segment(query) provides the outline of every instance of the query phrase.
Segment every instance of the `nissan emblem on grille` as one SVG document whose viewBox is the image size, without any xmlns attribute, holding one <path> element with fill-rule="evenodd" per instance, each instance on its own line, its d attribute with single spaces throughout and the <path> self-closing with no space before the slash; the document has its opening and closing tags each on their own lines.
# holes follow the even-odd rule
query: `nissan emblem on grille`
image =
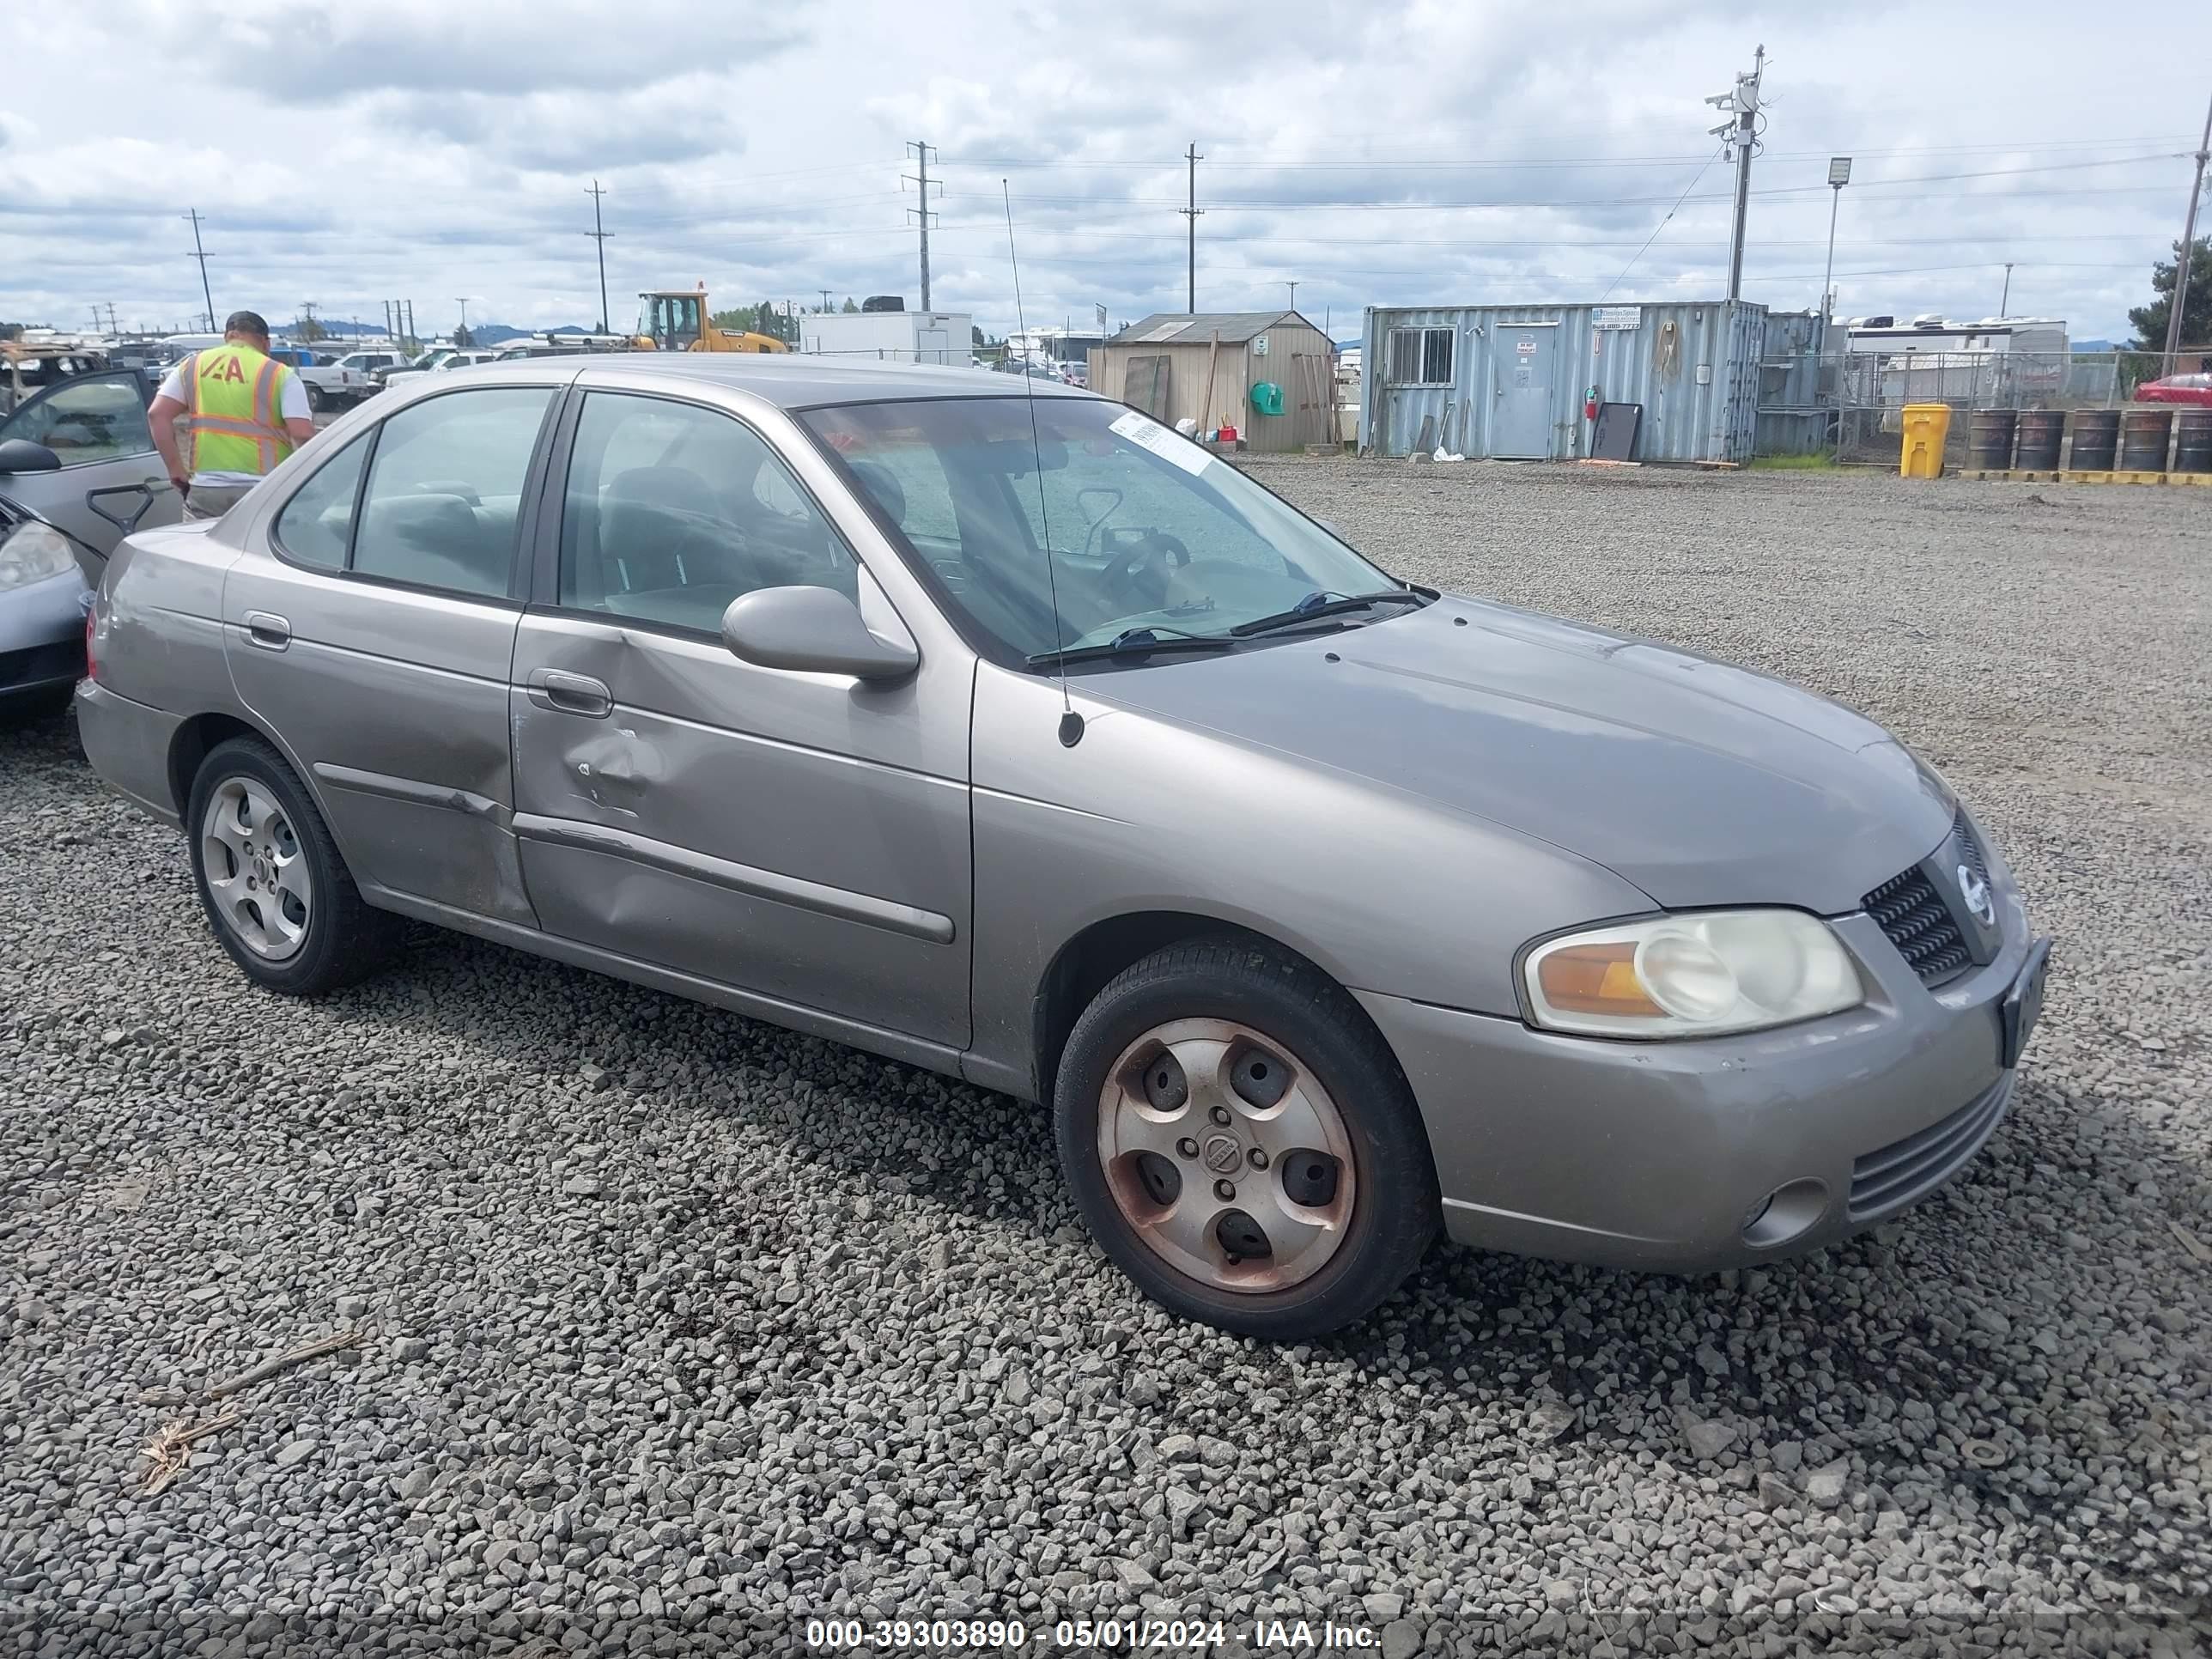
<svg viewBox="0 0 2212 1659">
<path fill-rule="evenodd" d="M 1996 915 L 1993 895 L 1986 879 L 1963 863 L 1957 866 L 1956 876 L 1962 901 L 1972 914 L 1986 927 L 1996 925 Z"/>
</svg>

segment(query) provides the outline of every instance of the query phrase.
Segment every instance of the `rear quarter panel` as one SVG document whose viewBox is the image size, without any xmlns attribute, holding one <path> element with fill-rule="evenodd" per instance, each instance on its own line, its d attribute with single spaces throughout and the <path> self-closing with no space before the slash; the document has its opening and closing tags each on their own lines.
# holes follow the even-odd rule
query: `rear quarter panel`
<svg viewBox="0 0 2212 1659">
<path fill-rule="evenodd" d="M 106 688 L 136 702 L 180 715 L 219 712 L 242 715 L 226 661 L 221 617 L 224 581 L 239 550 L 213 538 L 209 524 L 197 523 L 137 532 L 120 544 L 102 576 L 94 647 Z"/>
</svg>

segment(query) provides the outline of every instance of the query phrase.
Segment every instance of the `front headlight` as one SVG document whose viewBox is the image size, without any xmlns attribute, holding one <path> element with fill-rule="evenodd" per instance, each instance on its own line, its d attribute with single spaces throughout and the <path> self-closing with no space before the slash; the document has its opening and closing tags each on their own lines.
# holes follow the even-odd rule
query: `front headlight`
<svg viewBox="0 0 2212 1659">
<path fill-rule="evenodd" d="M 1825 923 L 1802 912 L 1782 909 L 1748 909 L 1685 914 L 1602 927 L 1546 941 L 1528 952 L 1523 974 L 1534 1024 L 1555 1030 L 1621 1037 L 1660 1038 L 1699 1036 L 1744 1031 L 1806 1019 L 1858 1006 L 1865 994 L 1855 964 Z"/>
<path fill-rule="evenodd" d="M 17 587 L 78 569 L 72 547 L 66 537 L 43 523 L 28 520 L 0 542 L 0 589 Z"/>
</svg>

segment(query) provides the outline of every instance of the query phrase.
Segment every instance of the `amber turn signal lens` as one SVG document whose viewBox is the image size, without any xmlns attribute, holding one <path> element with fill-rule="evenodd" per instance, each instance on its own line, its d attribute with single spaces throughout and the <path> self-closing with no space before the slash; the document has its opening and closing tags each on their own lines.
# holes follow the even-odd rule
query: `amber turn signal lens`
<svg viewBox="0 0 2212 1659">
<path fill-rule="evenodd" d="M 1571 1012 L 1632 1017 L 1659 1017 L 1664 1012 L 1645 992 L 1633 966 L 1637 946 L 1630 940 L 1571 945 L 1553 951 L 1541 958 L 1536 976 L 1545 999 L 1557 1010 Z"/>
</svg>

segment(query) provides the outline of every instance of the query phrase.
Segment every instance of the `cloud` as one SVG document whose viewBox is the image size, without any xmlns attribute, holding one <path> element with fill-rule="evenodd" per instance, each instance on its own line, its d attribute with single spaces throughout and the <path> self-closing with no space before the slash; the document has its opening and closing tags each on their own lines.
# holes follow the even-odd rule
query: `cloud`
<svg viewBox="0 0 2212 1659">
<path fill-rule="evenodd" d="M 793 9 L 757 0 L 624 0 L 620 7 L 584 0 L 475 0 L 459 6 L 433 0 L 235 0 L 211 14 L 196 7 L 189 19 L 168 15 L 161 31 L 173 48 L 209 70 L 276 101 L 313 105 L 376 93 L 521 96 L 559 88 L 601 93 L 641 87 L 708 65 L 750 66 L 794 49 L 807 37 Z"/>
<path fill-rule="evenodd" d="M 1197 144 L 1199 303 L 1233 309 L 1297 299 L 1346 335 L 1364 306 L 1463 301 L 1711 296 L 1724 287 L 1730 187 L 1702 100 L 1769 46 L 1771 122 L 1754 170 L 1746 293 L 1781 308 L 1816 303 L 1827 228 L 1826 155 L 1851 152 L 1859 169 L 1841 202 L 1835 267 L 1846 311 L 1988 313 L 2013 262 L 2013 304 L 2069 316 L 2080 334 L 2118 331 L 2177 230 L 2203 95 L 2188 79 L 2212 43 L 2212 15 L 2178 14 L 2169 49 L 2121 76 L 2090 76 L 2047 41 L 2079 26 L 2064 0 L 2015 0 L 2011 28 L 1991 36 L 1964 0 L 1742 18 L 1717 0 L 1589 0 L 1571 9 L 1292 0 L 1243 15 L 1169 0 L 1119 0 L 1109 15 L 1068 0 L 843 0 L 815 7 L 655 0 L 228 0 L 214 16 L 173 0 L 110 0 L 42 14 L 35 45 L 72 76 L 20 78 L 0 118 L 0 318 L 75 319 L 94 301 L 164 319 L 201 308 L 185 210 L 199 209 L 218 302 L 380 316 L 383 299 L 413 295 L 422 322 L 450 323 L 450 295 L 471 294 L 471 317 L 544 324 L 599 312 L 588 183 L 604 184 L 610 307 L 638 289 L 705 279 L 718 301 L 919 293 L 908 139 L 936 144 L 932 300 L 1003 331 L 1012 319 L 1000 180 L 1010 184 L 1031 317 L 1132 316 L 1184 303 L 1186 144 Z M 1972 30 L 1976 68 L 1895 51 L 1896 39 Z M 221 110 L 218 120 L 168 94 L 185 86 Z"/>
<path fill-rule="evenodd" d="M 535 91 L 513 96 L 473 92 L 397 92 L 373 95 L 367 113 L 384 125 L 467 148 L 482 156 L 531 171 L 599 172 L 743 153 L 746 141 L 737 115 L 743 100 L 728 76 L 701 72 L 611 93 L 562 90 Z"/>
</svg>

